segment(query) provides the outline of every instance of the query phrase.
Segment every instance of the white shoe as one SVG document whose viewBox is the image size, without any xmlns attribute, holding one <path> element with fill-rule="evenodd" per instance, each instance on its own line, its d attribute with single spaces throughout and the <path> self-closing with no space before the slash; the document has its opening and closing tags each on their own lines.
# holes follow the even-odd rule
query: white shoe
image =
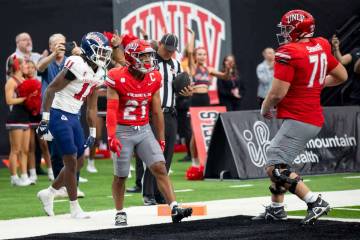
<svg viewBox="0 0 360 240">
<path fill-rule="evenodd" d="M 82 183 L 87 183 L 88 181 L 88 179 L 81 177 L 79 177 L 79 182 Z"/>
<path fill-rule="evenodd" d="M 90 215 L 86 212 L 84 212 L 84 211 L 80 209 L 81 210 L 79 210 L 72 212 L 71 213 L 71 218 L 78 219 L 89 219 L 90 217 Z"/>
<path fill-rule="evenodd" d="M 55 215 L 53 209 L 53 204 L 54 196 L 51 194 L 49 189 L 43 189 L 37 193 L 37 196 L 41 202 L 43 206 L 43 208 L 45 212 L 48 216 L 53 216 Z"/>
<path fill-rule="evenodd" d="M 15 186 L 29 186 L 29 185 L 33 184 L 30 180 L 29 178 L 16 178 L 18 179 L 13 179 L 11 180 L 11 184 Z"/>
<path fill-rule="evenodd" d="M 78 188 L 77 189 L 77 197 L 80 198 L 84 198 L 85 197 L 85 193 L 83 192 Z"/>
<path fill-rule="evenodd" d="M 37 175 L 32 175 L 34 176 L 30 176 L 29 179 L 30 180 L 32 185 L 35 185 L 38 178 L 37 179 Z"/>
<path fill-rule="evenodd" d="M 54 198 L 66 198 L 68 197 L 68 193 L 67 192 L 66 187 L 61 187 L 61 188 L 57 190 L 55 195 Z"/>
<path fill-rule="evenodd" d="M 93 160 L 88 160 L 87 168 L 86 168 L 89 173 L 97 173 L 98 171 L 95 166 L 95 161 Z"/>
</svg>

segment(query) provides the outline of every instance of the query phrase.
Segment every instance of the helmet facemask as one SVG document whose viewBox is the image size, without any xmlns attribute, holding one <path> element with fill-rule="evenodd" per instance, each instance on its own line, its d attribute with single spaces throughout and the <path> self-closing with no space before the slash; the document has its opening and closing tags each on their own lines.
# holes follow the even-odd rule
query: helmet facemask
<svg viewBox="0 0 360 240">
<path fill-rule="evenodd" d="M 293 41 L 292 36 L 291 38 L 290 33 L 294 30 L 294 26 L 288 25 L 282 25 L 281 23 L 277 25 L 280 29 L 280 33 L 276 34 L 279 45 L 282 45 L 290 42 Z"/>
<path fill-rule="evenodd" d="M 155 57 L 155 51 L 152 49 L 146 49 L 145 51 L 139 52 L 135 52 L 130 55 L 133 59 L 134 60 L 134 64 L 131 66 L 135 69 L 145 74 L 155 70 L 155 69 L 157 65 L 157 61 Z M 149 54 L 150 56 L 148 57 L 149 59 L 142 60 L 141 58 L 143 58 L 145 54 Z"/>
<path fill-rule="evenodd" d="M 111 62 L 111 58 L 112 50 L 110 47 L 106 46 L 104 47 L 93 44 L 90 46 L 93 52 L 93 54 L 90 58 L 94 63 L 100 67 L 105 68 Z"/>
</svg>

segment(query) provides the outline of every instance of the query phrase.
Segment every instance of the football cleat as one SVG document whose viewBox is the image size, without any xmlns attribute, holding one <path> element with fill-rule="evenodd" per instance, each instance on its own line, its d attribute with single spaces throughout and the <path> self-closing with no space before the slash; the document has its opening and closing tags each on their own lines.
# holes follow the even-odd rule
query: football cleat
<svg viewBox="0 0 360 240">
<path fill-rule="evenodd" d="M 182 219 L 188 217 L 192 215 L 192 208 L 181 208 L 177 206 L 174 206 L 171 212 L 172 221 L 173 223 L 177 223 L 181 222 Z"/>
<path fill-rule="evenodd" d="M 117 212 L 115 218 L 115 225 L 118 226 L 123 226 L 127 225 L 127 214 L 124 212 Z"/>
<path fill-rule="evenodd" d="M 316 220 L 320 217 L 325 214 L 326 216 L 330 209 L 330 205 L 326 201 L 321 198 L 321 195 L 319 195 L 316 201 L 312 203 L 308 203 L 307 215 L 301 222 L 302 225 L 309 225 L 314 224 Z"/>
<path fill-rule="evenodd" d="M 53 202 L 54 198 L 53 194 L 51 194 L 50 190 L 47 188 L 48 189 L 44 189 L 38 192 L 37 196 L 41 202 L 43 206 L 43 208 L 45 212 L 48 216 L 53 216 L 55 215 L 53 209 Z"/>
<path fill-rule="evenodd" d="M 270 206 L 265 206 L 265 212 L 262 213 L 257 216 L 253 217 L 252 220 L 287 220 L 287 214 L 284 208 L 284 206 L 280 207 L 273 207 L 269 205 Z"/>
</svg>

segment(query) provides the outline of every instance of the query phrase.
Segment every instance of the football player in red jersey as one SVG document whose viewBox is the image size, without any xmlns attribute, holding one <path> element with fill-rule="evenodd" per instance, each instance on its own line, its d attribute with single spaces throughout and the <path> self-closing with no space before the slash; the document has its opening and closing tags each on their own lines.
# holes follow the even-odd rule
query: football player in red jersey
<svg viewBox="0 0 360 240">
<path fill-rule="evenodd" d="M 107 125 L 108 141 L 110 149 L 113 153 L 114 175 L 112 186 L 112 192 L 116 210 L 115 225 L 127 225 L 127 217 L 123 208 L 125 185 L 125 181 L 128 175 L 130 166 L 130 161 L 134 151 L 144 162 L 150 169 L 152 173 L 156 178 L 159 189 L 172 209 L 172 222 L 179 222 L 185 217 L 191 216 L 192 212 L 192 208 L 180 208 L 175 200 L 175 195 L 169 178 L 167 174 L 163 152 L 165 146 L 164 135 L 164 117 L 161 109 L 159 87 L 160 89 L 162 79 L 160 73 L 155 69 L 156 65 L 154 56 L 155 52 L 147 42 L 143 40 L 134 40 L 126 46 L 124 54 L 129 66 L 111 69 L 108 74 L 107 85 Z M 157 140 L 156 140 L 149 124 L 149 109 L 151 109 L 152 117 L 152 121 L 156 130 Z"/>
<path fill-rule="evenodd" d="M 347 80 L 347 73 L 345 69 L 335 58 L 331 53 L 331 46 L 326 39 L 319 37 L 313 37 L 315 25 L 314 17 L 308 12 L 301 10 L 293 10 L 288 12 L 283 16 L 279 25 L 281 32 L 277 34 L 280 46 L 277 50 L 275 55 L 274 78 L 271 89 L 262 104 L 261 113 L 265 118 L 272 118 L 271 109 L 276 106 L 278 119 L 283 119 L 282 126 L 272 140 L 267 152 L 266 171 L 272 182 L 270 189 L 272 196 L 272 204 L 266 208 L 264 212 L 253 219 L 267 219 L 284 220 L 288 218 L 283 206 L 284 194 L 287 190 L 294 194 L 307 203 L 307 216 L 302 220 L 302 224 L 312 224 L 321 216 L 330 210 L 330 205 L 319 196 L 310 191 L 298 174 L 291 170 L 290 165 L 299 153 L 305 149 L 305 144 L 319 133 L 324 121 L 320 99 L 321 90 L 326 87 L 339 85 Z"/>
</svg>

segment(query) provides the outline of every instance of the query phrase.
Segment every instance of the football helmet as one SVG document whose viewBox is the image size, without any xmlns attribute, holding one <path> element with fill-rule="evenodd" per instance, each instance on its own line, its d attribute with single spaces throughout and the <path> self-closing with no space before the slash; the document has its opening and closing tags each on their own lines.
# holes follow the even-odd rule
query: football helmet
<svg viewBox="0 0 360 240">
<path fill-rule="evenodd" d="M 147 41 L 138 39 L 132 41 L 128 44 L 126 45 L 125 52 L 125 58 L 129 65 L 136 70 L 137 70 L 143 73 L 147 73 L 152 71 L 156 68 L 157 64 L 157 62 L 155 58 L 155 51 L 150 45 Z M 144 55 L 145 54 L 150 54 L 149 59 L 145 60 L 142 60 L 142 55 Z"/>
<path fill-rule="evenodd" d="M 110 47 L 108 39 L 102 34 L 98 32 L 88 32 L 82 39 L 81 44 L 81 48 L 84 55 L 90 60 L 100 67 L 104 68 L 109 64 L 111 60 L 112 48 Z"/>
<path fill-rule="evenodd" d="M 284 14 L 281 21 L 278 25 L 280 28 L 280 33 L 276 34 L 279 44 L 280 45 L 291 42 L 295 42 L 302 38 L 308 38 L 313 36 L 315 27 L 315 20 L 311 14 L 303 10 L 291 10 Z"/>
</svg>

